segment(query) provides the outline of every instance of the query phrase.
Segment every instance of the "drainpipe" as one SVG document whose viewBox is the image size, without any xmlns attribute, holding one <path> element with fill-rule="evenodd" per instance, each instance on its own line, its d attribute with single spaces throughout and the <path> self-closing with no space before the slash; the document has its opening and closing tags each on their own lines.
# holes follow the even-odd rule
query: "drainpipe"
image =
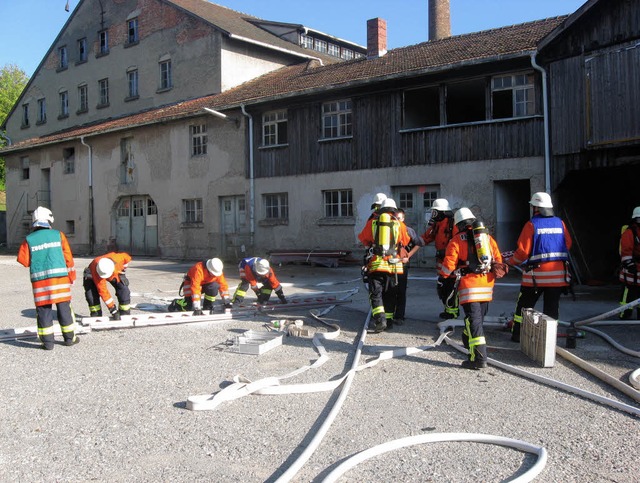
<svg viewBox="0 0 640 483">
<path fill-rule="evenodd" d="M 253 118 L 245 109 L 245 104 L 241 105 L 242 112 L 249 120 L 249 162 L 250 198 L 249 206 L 250 218 L 250 241 L 251 249 L 253 250 L 254 241 L 255 225 L 254 218 L 255 220 L 255 209 L 254 166 L 253 128 Z"/>
<path fill-rule="evenodd" d="M 544 125 L 544 141 L 545 145 L 544 149 L 545 163 L 545 192 L 551 194 L 550 169 L 550 152 L 549 129 L 549 116 L 548 107 L 547 84 L 547 72 L 539 65 L 537 63 L 535 59 L 536 54 L 534 51 L 530 56 L 532 67 L 540 72 L 542 76 L 543 115 Z"/>
<path fill-rule="evenodd" d="M 84 142 L 84 136 L 81 136 L 80 139 L 81 143 L 88 148 L 89 154 L 89 163 L 88 161 L 89 177 L 88 181 L 89 183 L 89 237 L 90 253 L 94 253 L 95 239 L 94 210 L 93 183 L 92 164 L 93 160 L 92 151 L 92 147 Z"/>
</svg>

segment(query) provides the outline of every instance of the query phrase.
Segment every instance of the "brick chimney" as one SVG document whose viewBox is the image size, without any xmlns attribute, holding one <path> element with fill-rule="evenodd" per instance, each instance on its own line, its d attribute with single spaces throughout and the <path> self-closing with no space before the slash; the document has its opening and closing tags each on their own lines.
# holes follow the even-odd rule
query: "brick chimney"
<svg viewBox="0 0 640 483">
<path fill-rule="evenodd" d="M 428 32 L 429 40 L 437 40 L 449 37 L 451 36 L 450 15 L 450 0 L 429 0 L 428 6 L 429 6 L 428 18 L 429 24 Z"/>
<path fill-rule="evenodd" d="M 387 22 L 383 19 L 375 18 L 367 21 L 367 58 L 374 58 L 384 56 L 387 52 Z"/>
</svg>

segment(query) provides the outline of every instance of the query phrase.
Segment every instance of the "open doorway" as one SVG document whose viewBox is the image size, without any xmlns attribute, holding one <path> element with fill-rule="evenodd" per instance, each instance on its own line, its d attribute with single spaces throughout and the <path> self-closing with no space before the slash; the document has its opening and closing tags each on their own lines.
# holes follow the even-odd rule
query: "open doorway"
<svg viewBox="0 0 640 483">
<path fill-rule="evenodd" d="M 501 251 L 515 250 L 518 237 L 524 225 L 530 218 L 530 209 L 529 205 L 530 197 L 530 181 L 527 179 L 523 180 L 495 181 L 494 186 L 496 221 L 495 237 Z"/>
</svg>

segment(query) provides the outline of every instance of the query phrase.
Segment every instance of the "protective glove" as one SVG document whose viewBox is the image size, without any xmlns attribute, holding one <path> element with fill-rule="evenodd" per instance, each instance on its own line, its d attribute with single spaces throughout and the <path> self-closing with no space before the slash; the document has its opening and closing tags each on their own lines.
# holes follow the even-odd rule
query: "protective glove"
<svg viewBox="0 0 640 483">
<path fill-rule="evenodd" d="M 117 321 L 121 320 L 120 314 L 117 307 L 114 305 L 113 307 L 109 309 L 110 314 L 111 316 L 111 320 Z"/>
<path fill-rule="evenodd" d="M 631 273 L 637 273 L 637 268 L 636 264 L 632 259 L 628 259 L 623 262 L 623 266 L 625 270 Z"/>
<path fill-rule="evenodd" d="M 231 309 L 232 307 L 232 301 L 226 298 L 224 299 L 223 300 L 224 308 L 227 309 Z"/>
<path fill-rule="evenodd" d="M 202 309 L 195 309 L 193 312 L 192 316 L 200 316 L 204 315 Z"/>
</svg>

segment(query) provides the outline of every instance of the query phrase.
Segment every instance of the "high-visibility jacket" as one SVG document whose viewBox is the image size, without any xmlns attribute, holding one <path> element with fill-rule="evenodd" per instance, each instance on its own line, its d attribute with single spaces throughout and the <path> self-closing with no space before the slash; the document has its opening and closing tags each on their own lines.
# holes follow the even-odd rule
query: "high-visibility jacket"
<svg viewBox="0 0 640 483">
<path fill-rule="evenodd" d="M 509 261 L 511 265 L 520 265 L 525 264 L 521 285 L 533 287 L 557 287 L 568 286 L 570 282 L 570 274 L 566 266 L 569 259 L 569 250 L 572 245 L 572 239 L 563 221 L 557 217 L 545 217 L 538 215 L 534 215 L 531 220 L 526 223 L 522 230 L 517 242 L 517 248 Z"/>
<path fill-rule="evenodd" d="M 41 306 L 71 301 L 71 287 L 76 278 L 73 256 L 67 238 L 62 232 L 52 229 L 39 229 L 28 235 L 21 245 L 18 252 L 17 261 L 24 266 L 30 268 L 30 273 L 35 305 Z"/>
<path fill-rule="evenodd" d="M 254 257 L 250 258 L 246 258 L 241 261 L 239 265 L 239 275 L 242 281 L 248 282 L 251 287 L 251 289 L 255 291 L 258 283 L 265 283 L 267 280 L 274 291 L 278 292 L 281 287 L 281 285 L 276 276 L 272 268 L 270 268 L 268 273 L 264 275 L 259 275 L 255 270 L 255 265 L 260 258 L 258 257 Z"/>
<path fill-rule="evenodd" d="M 492 300 L 493 289 L 495 281 L 495 276 L 492 272 L 482 273 L 466 272 L 465 267 L 469 266 L 470 261 L 470 257 L 477 257 L 473 240 L 473 236 L 470 230 L 465 230 L 457 232 L 447 245 L 446 253 L 441 268 L 438 272 L 439 276 L 447 278 L 453 275 L 455 270 L 460 269 L 462 274 L 458 287 L 459 304 L 464 304 L 474 302 L 488 302 Z M 495 240 L 489 234 L 489 239 L 492 257 L 495 262 L 502 262 L 502 257 Z M 468 237 L 471 237 L 470 243 Z"/>
<path fill-rule="evenodd" d="M 91 275 L 93 281 L 101 298 L 110 310 L 115 306 L 115 302 L 110 293 L 107 287 L 107 282 L 111 282 L 114 281 L 119 282 L 121 281 L 120 276 L 125 271 L 132 259 L 130 255 L 124 252 L 111 252 L 96 258 L 90 263 L 89 268 Z M 114 263 L 114 271 L 112 275 L 105 279 L 101 278 L 98 274 L 97 269 L 98 262 L 103 258 L 110 258 Z"/>
<path fill-rule="evenodd" d="M 631 223 L 622 233 L 620 240 L 620 253 L 621 261 L 623 265 L 619 274 L 619 280 L 625 284 L 630 285 L 640 285 L 640 275 L 637 274 L 640 269 L 640 227 L 635 223 Z M 624 263 L 629 261 L 630 259 L 635 263 L 636 273 L 630 272 L 625 268 Z"/>
<path fill-rule="evenodd" d="M 390 263 L 388 257 L 374 253 L 368 260 L 367 267 L 369 272 L 380 272 L 392 274 L 400 274 L 404 273 L 403 265 L 401 262 L 395 263 Z M 412 241 L 407 231 L 406 225 L 394 218 L 393 235 L 398 251 L 401 246 L 406 246 Z M 368 248 L 372 247 L 376 244 L 374 232 L 374 223 L 378 219 L 369 219 L 357 238 Z"/>
<path fill-rule="evenodd" d="M 229 298 L 229 288 L 224 274 L 217 276 L 213 275 L 206 267 L 206 261 L 202 261 L 195 264 L 188 272 L 185 278 L 183 288 L 185 297 L 192 297 L 194 307 L 199 307 L 202 295 L 202 286 L 212 283 L 217 283 L 219 286 L 219 294 L 224 299 Z"/>
<path fill-rule="evenodd" d="M 446 217 L 441 220 L 435 222 L 429 225 L 426 231 L 420 236 L 426 245 L 434 241 L 434 246 L 436 250 L 436 269 L 438 270 L 442 267 L 442 262 L 447 245 L 455 233 L 457 233 L 457 229 L 453 223 L 452 217 Z"/>
</svg>

